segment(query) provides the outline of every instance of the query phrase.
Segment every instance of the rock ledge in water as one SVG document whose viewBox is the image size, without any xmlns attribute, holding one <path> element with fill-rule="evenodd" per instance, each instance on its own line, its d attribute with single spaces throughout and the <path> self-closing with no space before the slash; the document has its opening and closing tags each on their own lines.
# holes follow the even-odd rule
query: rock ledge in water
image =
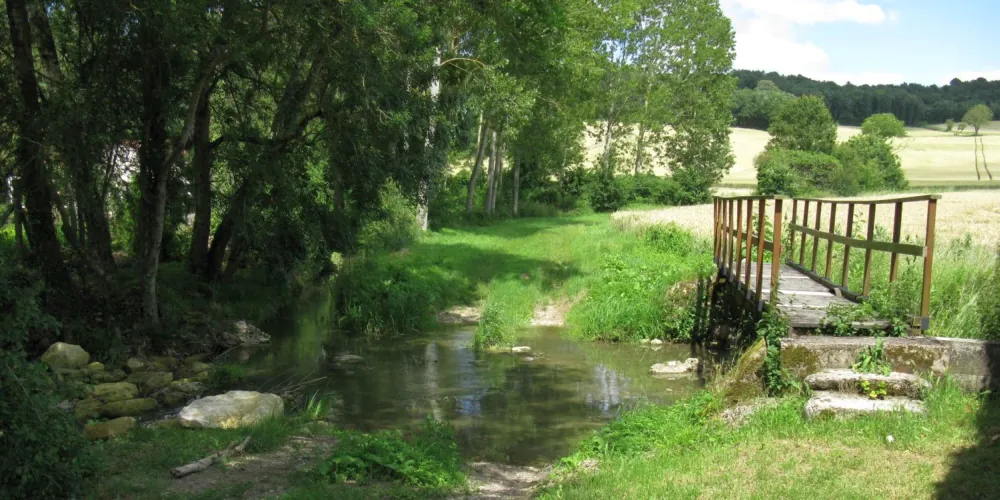
<svg viewBox="0 0 1000 500">
<path fill-rule="evenodd" d="M 531 352 L 531 347 L 527 346 L 515 346 L 511 348 L 511 352 L 516 354 L 520 354 L 527 353 Z"/>
<path fill-rule="evenodd" d="M 650 373 L 654 375 L 670 375 L 690 373 L 697 370 L 700 362 L 698 358 L 687 358 L 684 362 L 676 361 L 669 361 L 666 363 L 658 363 L 653 365 L 650 369 Z"/>
<path fill-rule="evenodd" d="M 364 358 L 358 355 L 350 354 L 341 354 L 335 357 L 334 361 L 339 364 L 358 364 L 364 362 Z"/>
<path fill-rule="evenodd" d="M 231 391 L 224 394 L 206 397 L 196 400 L 182 409 L 178 417 L 179 423 L 182 427 L 197 428 L 234 428 L 248 426 L 271 416 L 281 416 L 283 412 L 283 400 L 275 394 L 262 393 L 251 391 Z"/>
</svg>

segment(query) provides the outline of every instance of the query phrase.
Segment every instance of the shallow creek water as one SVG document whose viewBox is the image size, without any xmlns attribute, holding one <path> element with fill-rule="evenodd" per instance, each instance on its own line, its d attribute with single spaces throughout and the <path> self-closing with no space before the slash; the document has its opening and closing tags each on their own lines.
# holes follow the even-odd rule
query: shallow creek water
<svg viewBox="0 0 1000 500">
<path fill-rule="evenodd" d="M 329 294 L 316 292 L 302 299 L 295 308 L 264 328 L 274 337 L 269 346 L 237 356 L 254 375 L 251 380 L 260 390 L 275 390 L 294 385 L 301 386 L 302 394 L 324 396 L 336 401 L 333 412 L 335 424 L 367 431 L 388 428 L 412 429 L 429 415 L 454 425 L 461 452 L 470 459 L 521 465 L 545 463 L 572 452 L 578 441 L 622 411 L 646 401 L 662 404 L 681 398 L 704 384 L 695 376 L 656 379 L 647 372 L 652 364 L 696 355 L 688 345 L 639 346 L 573 341 L 557 328 L 532 328 L 522 331 L 517 344 L 532 347 L 530 355 L 480 352 L 472 347 L 475 327 L 452 327 L 414 337 L 354 340 L 332 335 L 334 316 Z M 361 356 L 364 362 L 338 365 L 334 359 L 345 353 Z"/>
</svg>

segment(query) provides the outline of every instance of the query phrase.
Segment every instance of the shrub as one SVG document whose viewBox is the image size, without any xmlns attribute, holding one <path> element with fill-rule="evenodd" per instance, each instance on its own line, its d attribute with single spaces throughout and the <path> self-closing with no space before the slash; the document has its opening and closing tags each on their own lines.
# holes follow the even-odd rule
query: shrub
<svg viewBox="0 0 1000 500">
<path fill-rule="evenodd" d="M 905 124 L 891 113 L 879 113 L 870 116 L 864 120 L 861 127 L 862 133 L 868 135 L 872 135 L 883 138 L 902 137 L 906 135 Z"/>
<path fill-rule="evenodd" d="M 837 147 L 836 156 L 844 166 L 847 174 L 851 177 L 856 179 L 861 191 L 890 190 L 902 190 L 908 188 L 908 183 L 903 172 L 900 159 L 886 139 L 878 135 L 862 134 L 851 138 Z"/>
<path fill-rule="evenodd" d="M 455 441 L 453 429 L 446 424 L 428 418 L 420 431 L 410 440 L 404 439 L 400 431 L 385 431 L 369 434 L 347 431 L 338 433 L 339 442 L 331 456 L 318 464 L 318 472 L 334 482 L 355 481 L 365 483 L 375 481 L 397 481 L 410 486 L 441 492 L 457 489 L 465 485 L 465 477 L 461 469 L 461 459 Z"/>
<path fill-rule="evenodd" d="M 35 362 L 28 362 L 22 354 L 0 349 L 0 446 L 5 451 L 0 454 L 0 498 L 10 499 L 57 498 L 76 498 L 85 487 L 87 479 L 97 472 L 96 462 L 86 439 L 70 413 L 54 408 L 58 400 L 54 395 L 54 388 L 47 376 L 45 367 Z"/>
<path fill-rule="evenodd" d="M 800 196 L 816 189 L 831 190 L 844 194 L 852 194 L 855 190 L 851 184 L 843 185 L 844 177 L 841 164 L 835 157 L 822 153 L 774 148 L 762 153 L 755 159 L 755 165 L 758 171 L 758 191 L 762 194 L 780 194 L 792 196 Z"/>
<path fill-rule="evenodd" d="M 945 124 L 945 132 L 949 132 L 953 130 L 955 124 L 954 120 L 950 119 L 946 119 Z"/>
<path fill-rule="evenodd" d="M 613 212 L 623 207 L 627 202 L 624 191 L 621 186 L 615 179 L 614 175 L 610 173 L 600 173 L 595 176 L 588 186 L 587 194 L 591 205 L 594 210 L 598 212 Z"/>
<path fill-rule="evenodd" d="M 803 151 L 815 151 L 825 153 L 831 153 L 835 145 L 837 126 L 825 104 L 822 98 L 817 96 L 804 96 L 791 100 L 782 105 L 775 114 L 768 129 L 772 138 L 767 148 L 779 148 Z"/>
<path fill-rule="evenodd" d="M 390 180 L 379 191 L 379 208 L 365 218 L 360 230 L 358 238 L 358 243 L 361 248 L 371 251 L 393 251 L 401 249 L 414 241 L 419 233 L 419 229 L 416 224 L 416 209 L 413 203 L 404 196 L 396 183 Z"/>
</svg>

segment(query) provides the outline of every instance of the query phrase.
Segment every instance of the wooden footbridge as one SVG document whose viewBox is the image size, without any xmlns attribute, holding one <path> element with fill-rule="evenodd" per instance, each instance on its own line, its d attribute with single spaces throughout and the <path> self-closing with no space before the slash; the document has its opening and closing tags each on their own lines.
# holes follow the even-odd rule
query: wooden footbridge
<svg viewBox="0 0 1000 500">
<path fill-rule="evenodd" d="M 872 288 L 873 273 L 886 271 L 883 266 L 873 266 L 873 257 L 879 252 L 889 254 L 888 283 L 895 282 L 899 277 L 902 256 L 911 256 L 922 260 L 919 312 L 911 323 L 914 334 L 928 330 L 936 213 L 938 194 L 880 199 L 823 199 L 768 196 L 716 197 L 714 201 L 714 257 L 721 276 L 733 285 L 738 297 L 758 312 L 773 306 L 787 317 L 791 328 L 801 331 L 820 327 L 831 306 L 866 301 Z M 903 214 L 904 206 L 919 206 L 926 204 L 926 225 L 923 234 L 902 240 Z M 892 210 L 890 241 L 879 241 L 876 220 L 885 209 Z M 861 329 L 875 329 L 887 326 L 883 321 L 857 321 L 851 326 Z M 851 275 L 851 270 L 860 268 L 851 256 L 863 259 L 863 271 L 860 277 Z M 846 218 L 838 218 L 838 209 L 846 209 Z M 863 237 L 854 236 L 857 231 L 863 233 Z"/>
</svg>

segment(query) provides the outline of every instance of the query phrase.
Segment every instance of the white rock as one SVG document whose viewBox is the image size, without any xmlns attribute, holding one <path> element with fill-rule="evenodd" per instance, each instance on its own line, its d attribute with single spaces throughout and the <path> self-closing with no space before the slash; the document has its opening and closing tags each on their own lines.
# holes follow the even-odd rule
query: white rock
<svg viewBox="0 0 1000 500">
<path fill-rule="evenodd" d="M 697 370 L 700 362 L 698 358 L 689 358 L 682 362 L 678 361 L 669 361 L 666 363 L 658 363 L 653 365 L 650 369 L 650 373 L 656 375 L 662 375 L 683 374 L 693 372 Z"/>
<path fill-rule="evenodd" d="M 56 342 L 50 346 L 46 352 L 41 357 L 41 361 L 54 369 L 80 369 L 84 367 L 89 363 L 90 355 L 83 348 L 78 345 Z"/>
<path fill-rule="evenodd" d="M 650 342 L 650 344 L 654 345 L 658 345 L 663 344 L 663 341 L 660 339 L 652 339 Z"/>
<path fill-rule="evenodd" d="M 334 358 L 335 362 L 339 364 L 356 364 L 364 362 L 364 358 L 360 356 L 352 354 L 340 354 Z"/>
<path fill-rule="evenodd" d="M 511 348 L 511 352 L 516 354 L 521 353 L 526 353 L 531 352 L 531 347 L 527 346 L 516 346 Z"/>
<path fill-rule="evenodd" d="M 224 394 L 202 398 L 194 401 L 180 411 L 178 418 L 180 426 L 192 428 L 232 428 L 248 426 L 271 416 L 281 416 L 283 412 L 283 400 L 275 394 L 262 393 L 251 391 L 231 391 Z"/>
<path fill-rule="evenodd" d="M 924 413 L 925 408 L 922 402 L 902 397 L 890 397 L 880 400 L 857 395 L 853 395 L 836 392 L 817 391 L 813 393 L 813 397 L 806 403 L 804 410 L 806 418 L 813 418 L 824 415 L 830 415 L 839 418 L 884 411 L 888 412 L 901 411 L 916 413 Z"/>
<path fill-rule="evenodd" d="M 650 339 L 644 338 L 640 340 L 640 344 L 650 344 Z"/>
</svg>

